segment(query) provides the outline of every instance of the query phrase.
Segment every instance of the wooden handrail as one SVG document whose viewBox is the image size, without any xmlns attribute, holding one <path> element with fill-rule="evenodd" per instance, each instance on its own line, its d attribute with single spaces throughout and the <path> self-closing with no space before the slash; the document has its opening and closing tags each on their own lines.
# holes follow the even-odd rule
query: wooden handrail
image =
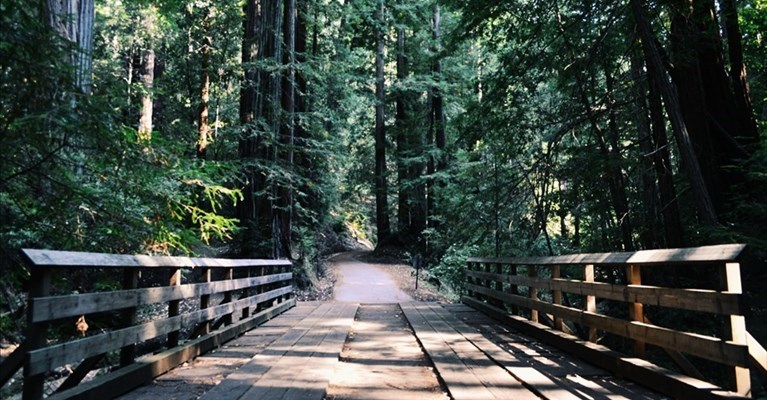
<svg viewBox="0 0 767 400">
<path fill-rule="evenodd" d="M 584 265 L 588 264 L 595 265 L 658 265 L 693 264 L 737 261 L 747 246 L 743 244 L 728 244 L 692 248 L 649 250 L 645 250 L 634 252 L 590 253 L 543 257 L 480 258 L 476 257 L 468 258 L 467 263 L 480 263 L 518 265 Z"/>
<path fill-rule="evenodd" d="M 581 328 L 580 332 L 592 342 L 597 340 L 599 331 L 624 337 L 632 341 L 635 355 L 644 359 L 645 344 L 657 346 L 671 353 L 673 361 L 683 366 L 683 370 L 694 371 L 689 361 L 682 357 L 683 353 L 710 360 L 732 368 L 732 389 L 737 396 L 750 394 L 749 368 L 754 362 L 760 370 L 766 362 L 756 363 L 754 354 L 762 354 L 747 336 L 741 304 L 740 259 L 746 247 L 743 243 L 680 249 L 648 250 L 633 252 L 580 254 L 546 257 L 487 258 L 473 257 L 467 260 L 465 304 L 493 311 L 504 310 L 507 315 L 524 314 L 533 326 L 539 326 L 537 316 L 541 313 L 549 315 L 554 322 L 553 328 L 562 332 L 568 322 Z M 646 266 L 654 270 L 670 266 L 669 273 L 679 268 L 694 268 L 703 265 L 716 266 L 720 272 L 720 290 L 649 286 L 642 283 L 641 267 Z M 660 307 L 677 310 L 707 313 L 724 316 L 724 337 L 717 337 L 701 332 L 685 332 L 652 324 L 644 315 L 644 306 Z M 598 305 L 601 300 L 627 303 L 628 318 L 602 314 Z M 599 273 L 617 268 L 626 270 L 626 283 L 599 282 Z M 582 297 L 582 308 L 578 308 L 561 299 L 568 294 Z M 570 274 L 565 274 L 565 267 L 569 267 Z M 615 276 L 614 271 L 604 275 Z"/>
<path fill-rule="evenodd" d="M 79 381 L 108 353 L 120 351 L 121 371 L 131 371 L 129 382 L 118 382 L 123 391 L 141 384 L 146 380 L 194 357 L 294 306 L 291 265 L 289 260 L 228 259 L 111 254 L 24 249 L 22 254 L 32 274 L 26 340 L 12 357 L 8 357 L 0 366 L 2 385 L 23 365 L 24 371 L 23 399 L 42 399 L 46 374 L 59 367 L 79 364 L 55 398 L 67 398 L 69 392 L 80 397 L 84 391 L 95 390 L 92 383 L 78 388 Z M 69 274 L 72 269 L 99 270 L 124 270 L 123 288 L 119 290 L 61 295 L 51 295 L 51 281 L 61 274 Z M 74 334 L 74 320 L 81 316 L 92 324 L 103 313 L 116 313 L 118 325 L 93 329 L 84 336 Z M 135 344 L 160 339 L 166 336 L 168 349 L 163 357 L 151 356 L 136 364 Z M 137 277 L 141 270 L 156 271 L 171 277 L 164 286 L 139 287 Z M 141 307 L 155 305 L 167 307 L 169 313 L 164 317 L 140 321 L 136 316 Z M 72 331 L 69 338 L 60 336 L 52 343 L 48 334 L 56 324 L 63 326 L 58 332 Z M 197 309 L 179 308 L 182 301 L 200 302 Z M 223 270 L 224 280 L 212 280 L 210 272 L 216 269 Z M 184 338 L 180 335 L 182 330 L 192 334 Z M 188 282 L 189 278 L 200 275 L 196 282 Z M 199 269 L 201 274 L 182 273 Z M 116 385 L 114 378 L 104 379 Z M 176 347 L 184 339 L 186 344 Z"/>
</svg>

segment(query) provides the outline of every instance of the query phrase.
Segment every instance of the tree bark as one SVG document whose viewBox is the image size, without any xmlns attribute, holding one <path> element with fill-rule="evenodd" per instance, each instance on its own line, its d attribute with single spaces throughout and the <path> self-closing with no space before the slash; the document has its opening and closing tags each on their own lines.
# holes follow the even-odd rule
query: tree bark
<svg viewBox="0 0 767 400">
<path fill-rule="evenodd" d="M 69 57 L 69 62 L 72 66 L 74 71 L 73 82 L 84 94 L 91 94 L 92 53 L 94 20 L 94 0 L 45 0 L 44 17 L 47 24 L 64 38 L 74 44 Z"/>
<path fill-rule="evenodd" d="M 376 18 L 378 25 L 376 31 L 376 55 L 375 59 L 376 75 L 375 96 L 376 100 L 375 111 L 375 186 L 376 208 L 376 221 L 379 245 L 388 241 L 391 235 L 388 211 L 388 196 L 386 172 L 386 134 L 384 108 L 385 102 L 384 54 L 385 50 L 385 0 L 379 0 Z"/>
<path fill-rule="evenodd" d="M 630 0 L 633 15 L 636 22 L 644 51 L 649 75 L 655 79 L 662 97 L 666 105 L 667 112 L 671 123 L 680 153 L 681 161 L 690 184 L 699 219 L 703 224 L 714 225 L 718 224 L 717 214 L 712 202 L 697 158 L 692 145 L 685 121 L 680 110 L 679 100 L 664 69 L 663 63 L 648 21 L 645 15 L 641 0 Z"/>
</svg>

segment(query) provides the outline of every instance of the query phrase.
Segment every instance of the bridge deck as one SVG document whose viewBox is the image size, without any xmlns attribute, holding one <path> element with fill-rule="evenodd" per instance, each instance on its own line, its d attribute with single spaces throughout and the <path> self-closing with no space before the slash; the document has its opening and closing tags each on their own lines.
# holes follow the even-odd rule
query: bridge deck
<svg viewBox="0 0 767 400">
<path fill-rule="evenodd" d="M 249 332 L 219 349 L 171 371 L 152 382 L 120 398 L 126 400 L 149 398 L 186 399 L 459 399 L 661 399 L 660 395 L 632 383 L 614 377 L 602 370 L 502 326 L 488 317 L 466 306 L 431 303 L 406 303 L 386 305 L 360 305 L 345 303 L 299 303 L 297 307 Z"/>
</svg>

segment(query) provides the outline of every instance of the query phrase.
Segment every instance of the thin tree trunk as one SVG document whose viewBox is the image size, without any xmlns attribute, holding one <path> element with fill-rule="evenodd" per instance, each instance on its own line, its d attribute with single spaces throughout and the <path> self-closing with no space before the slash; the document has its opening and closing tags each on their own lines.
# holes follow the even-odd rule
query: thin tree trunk
<svg viewBox="0 0 767 400">
<path fill-rule="evenodd" d="M 437 55 L 432 64 L 432 79 L 437 83 L 429 88 L 429 110 L 427 144 L 430 154 L 427 163 L 427 173 L 428 177 L 426 191 L 426 211 L 427 225 L 432 228 L 436 228 L 438 224 L 437 218 L 431 218 L 436 215 L 436 187 L 440 184 L 434 175 L 438 171 L 446 169 L 446 160 L 443 153 L 446 145 L 445 122 L 443 99 L 439 85 L 442 79 L 441 75 L 441 14 L 439 4 L 434 4 L 432 19 L 432 37 L 434 44 L 434 51 Z"/>
<path fill-rule="evenodd" d="M 661 244 L 657 233 L 659 228 L 657 222 L 660 215 L 658 200 L 658 191 L 654 174 L 653 153 L 653 143 L 646 99 L 647 95 L 647 90 L 645 82 L 642 78 L 642 71 L 643 63 L 640 56 L 632 51 L 631 60 L 631 74 L 635 90 L 634 98 L 635 116 L 639 147 L 641 152 L 640 161 L 643 204 L 643 222 L 638 234 L 643 248 L 659 248 Z"/>
<path fill-rule="evenodd" d="M 385 152 L 386 140 L 385 117 L 384 113 L 385 97 L 384 63 L 385 41 L 385 0 L 379 0 L 377 15 L 378 28 L 376 34 L 376 82 L 375 131 L 375 186 L 376 208 L 376 221 L 378 233 L 378 241 L 379 245 L 388 241 L 391 233 L 388 211 L 388 197 L 386 173 L 386 156 Z"/>
<path fill-rule="evenodd" d="M 294 163 L 295 121 L 295 88 L 296 72 L 295 68 L 296 22 L 296 0 L 285 0 L 283 19 L 283 44 L 284 48 L 282 61 L 285 68 L 282 78 L 281 103 L 283 116 L 280 131 L 281 140 L 280 161 L 283 167 L 292 171 Z M 278 249 L 277 258 L 290 257 L 292 224 L 293 196 L 293 190 L 291 182 L 279 182 L 279 195 L 276 213 L 279 221 Z"/>
<path fill-rule="evenodd" d="M 653 162 L 658 182 L 660 201 L 660 208 L 663 221 L 666 247 L 676 248 L 685 245 L 684 233 L 673 176 L 673 167 L 671 161 L 666 129 L 666 123 L 663 112 L 663 106 L 656 78 L 648 74 L 648 101 L 652 126 Z"/>
<path fill-rule="evenodd" d="M 645 16 L 641 0 L 630 0 L 633 15 L 637 24 L 647 63 L 648 74 L 655 79 L 665 104 L 678 146 L 683 167 L 690 183 L 696 208 L 701 222 L 708 225 L 714 225 L 718 223 L 717 215 L 691 142 L 684 119 L 681 113 L 679 101 L 675 92 L 664 69 L 660 53 L 656 46 L 655 40 L 649 23 Z"/>
<path fill-rule="evenodd" d="M 197 157 L 204 159 L 207 154 L 207 149 L 209 141 L 210 128 L 208 120 L 209 116 L 210 82 L 210 56 L 212 45 L 210 27 L 211 12 L 209 7 L 202 22 L 204 36 L 202 41 L 201 58 L 201 74 L 200 105 L 198 115 L 198 130 Z"/>
<path fill-rule="evenodd" d="M 406 94 L 404 88 L 408 72 L 408 61 L 405 54 L 405 33 L 401 22 L 396 28 L 396 48 L 397 52 L 396 71 L 399 88 L 396 93 L 395 130 L 398 189 L 398 207 L 397 216 L 398 234 L 406 236 L 410 234 L 411 222 L 411 214 L 410 210 L 411 194 L 408 179 L 409 178 L 407 160 L 410 155 L 410 130 L 407 125 Z"/>
<path fill-rule="evenodd" d="M 143 141 L 150 141 L 153 127 L 152 123 L 153 115 L 153 96 L 154 76 L 155 54 L 153 49 L 148 49 L 144 51 L 142 59 L 142 91 L 140 117 L 138 129 L 138 136 Z"/>
</svg>

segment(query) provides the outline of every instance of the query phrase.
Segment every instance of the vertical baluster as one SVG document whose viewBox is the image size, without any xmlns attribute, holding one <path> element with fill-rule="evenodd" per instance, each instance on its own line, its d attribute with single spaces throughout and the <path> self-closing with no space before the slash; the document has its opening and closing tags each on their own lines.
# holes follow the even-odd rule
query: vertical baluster
<svg viewBox="0 0 767 400">
<path fill-rule="evenodd" d="M 127 290 L 136 289 L 138 286 L 139 270 L 131 267 L 123 269 L 123 279 L 122 286 L 123 290 Z M 136 324 L 137 316 L 137 307 L 130 307 L 121 311 L 121 323 L 123 327 L 129 327 Z M 135 343 L 121 348 L 120 353 L 120 366 L 126 366 L 134 362 L 135 358 Z"/>
<path fill-rule="evenodd" d="M 169 282 L 169 286 L 180 286 L 181 284 L 182 275 L 181 268 L 176 268 L 171 270 L 172 272 L 170 276 Z M 180 300 L 173 300 L 168 302 L 168 317 L 174 317 L 179 315 L 180 307 Z M 172 348 L 178 345 L 180 336 L 180 331 L 176 330 L 168 333 L 167 338 L 167 347 Z"/>
<path fill-rule="evenodd" d="M 234 268 L 225 268 L 225 275 L 224 279 L 231 282 L 233 279 Z M 232 302 L 233 296 L 232 291 L 227 291 L 224 293 L 224 297 L 221 304 Z M 232 313 L 225 315 L 222 319 L 224 325 L 228 325 L 232 324 Z"/>
<path fill-rule="evenodd" d="M 503 266 L 501 263 L 494 263 L 494 271 L 498 276 L 494 281 L 494 288 L 498 295 L 501 295 L 503 291 L 503 279 L 501 278 Z M 495 299 L 494 303 L 498 308 L 503 308 L 504 304 L 502 300 Z"/>
<path fill-rule="evenodd" d="M 467 263 L 466 270 L 466 275 L 465 279 L 467 286 L 467 297 L 472 298 L 476 298 L 477 297 L 474 291 L 468 288 L 468 284 L 473 284 L 473 279 L 471 276 L 471 272 L 474 271 L 476 263 L 468 261 Z"/>
<path fill-rule="evenodd" d="M 249 283 L 242 291 L 240 298 L 245 299 L 251 296 L 251 291 Z M 250 314 L 250 307 L 246 305 L 243 308 L 241 314 L 241 319 L 249 318 Z M 246 277 L 245 278 L 249 279 L 252 275 L 252 267 L 247 267 L 244 269 Z"/>
<path fill-rule="evenodd" d="M 201 273 L 201 282 L 210 284 L 212 280 L 212 272 L 211 268 L 202 268 Z M 210 294 L 204 294 L 200 296 L 200 310 L 210 307 Z M 200 332 L 203 335 L 210 333 L 211 329 L 211 321 L 209 320 L 204 322 Z"/>
<path fill-rule="evenodd" d="M 516 264 L 510 264 L 509 269 L 509 276 L 516 277 L 518 273 L 518 268 Z M 514 283 L 511 283 L 509 288 L 512 295 L 519 295 L 518 285 Z M 511 305 L 512 314 L 519 315 L 519 307 L 516 305 Z"/>
<path fill-rule="evenodd" d="M 729 315 L 729 318 L 725 320 L 725 333 L 734 344 L 747 345 L 747 334 L 745 322 L 745 318 L 741 311 L 736 315 Z M 739 263 L 726 263 L 722 268 L 720 273 L 723 289 L 723 291 L 736 294 L 742 294 L 742 286 Z M 732 370 L 731 375 L 732 383 L 736 392 L 741 395 L 751 395 L 751 389 L 750 374 L 748 368 L 735 366 Z"/>
<path fill-rule="evenodd" d="M 629 285 L 641 285 L 642 282 L 641 277 L 641 268 L 637 265 L 630 265 L 626 267 L 627 269 L 627 280 Z M 644 322 L 643 305 L 642 303 L 635 302 L 629 304 L 629 317 L 631 321 Z M 639 357 L 645 358 L 645 342 L 638 340 L 633 340 L 633 344 L 634 354 Z"/>
<path fill-rule="evenodd" d="M 557 289 L 552 289 L 552 303 L 556 305 L 562 305 L 562 291 Z M 551 267 L 551 277 L 553 281 L 560 279 L 561 275 L 560 266 L 556 265 Z M 558 316 L 554 316 L 554 327 L 556 330 L 563 331 L 563 322 L 562 318 Z"/>
<path fill-rule="evenodd" d="M 538 300 L 538 291 L 536 287 L 529 285 L 528 287 L 529 291 L 529 298 L 534 301 Z M 527 268 L 528 273 L 528 277 L 533 278 L 537 277 L 537 266 L 533 265 L 528 265 Z M 531 308 L 531 315 L 530 320 L 533 322 L 538 322 L 539 320 L 538 310 L 534 308 Z"/>
<path fill-rule="evenodd" d="M 586 295 L 584 301 L 584 307 L 585 311 L 592 313 L 596 313 L 597 310 L 596 305 L 596 297 L 592 295 Z M 595 269 L 593 264 L 589 264 L 584 266 L 584 282 L 595 282 Z M 592 342 L 596 342 L 597 338 L 597 333 L 596 328 L 588 327 L 588 340 Z"/>
</svg>

